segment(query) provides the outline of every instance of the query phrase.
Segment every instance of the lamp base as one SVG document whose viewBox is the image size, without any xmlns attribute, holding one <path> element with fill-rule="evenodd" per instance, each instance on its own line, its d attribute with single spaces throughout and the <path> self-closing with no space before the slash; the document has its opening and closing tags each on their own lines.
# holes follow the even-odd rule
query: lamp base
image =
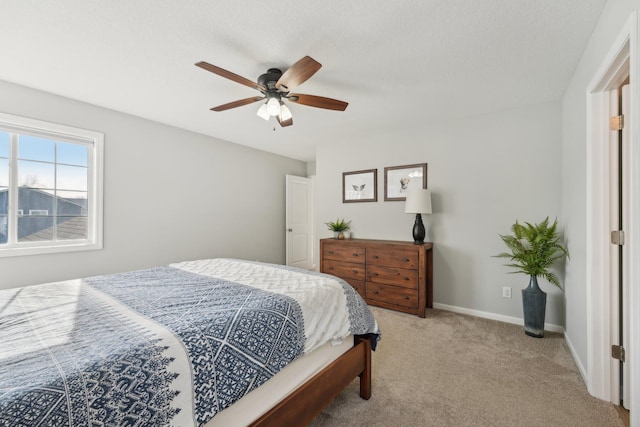
<svg viewBox="0 0 640 427">
<path fill-rule="evenodd" d="M 413 231 L 414 244 L 424 244 L 424 239 L 426 234 L 424 225 L 422 221 L 421 215 L 419 212 L 416 216 L 415 222 L 413 227 Z"/>
</svg>

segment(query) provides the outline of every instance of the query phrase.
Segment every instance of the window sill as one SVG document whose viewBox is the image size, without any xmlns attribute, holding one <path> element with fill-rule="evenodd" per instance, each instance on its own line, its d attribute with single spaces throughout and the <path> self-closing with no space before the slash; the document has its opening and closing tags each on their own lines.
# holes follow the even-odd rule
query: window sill
<svg viewBox="0 0 640 427">
<path fill-rule="evenodd" d="M 29 246 L 15 247 L 0 249 L 0 258 L 18 256 L 38 255 L 59 253 L 83 251 L 99 250 L 103 249 L 103 245 L 100 243 L 82 243 L 72 242 L 68 244 L 58 244 L 54 246 Z"/>
</svg>

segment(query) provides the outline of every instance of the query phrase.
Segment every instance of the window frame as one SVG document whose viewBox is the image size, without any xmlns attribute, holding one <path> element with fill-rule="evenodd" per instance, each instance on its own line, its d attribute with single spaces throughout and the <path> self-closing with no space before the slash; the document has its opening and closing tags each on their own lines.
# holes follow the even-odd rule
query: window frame
<svg viewBox="0 0 640 427">
<path fill-rule="evenodd" d="M 17 207 L 17 156 L 14 152 L 16 145 L 13 135 L 10 141 L 9 154 L 8 219 L 9 223 L 7 243 L 0 245 L 0 258 L 4 257 L 93 250 L 103 249 L 103 192 L 104 134 L 100 132 L 2 113 L 0 113 L 0 130 L 14 134 L 30 135 L 47 138 L 62 142 L 80 144 L 88 147 L 88 156 L 87 209 L 87 238 L 83 239 L 28 242 L 17 242 L 17 222 L 19 214 Z"/>
</svg>

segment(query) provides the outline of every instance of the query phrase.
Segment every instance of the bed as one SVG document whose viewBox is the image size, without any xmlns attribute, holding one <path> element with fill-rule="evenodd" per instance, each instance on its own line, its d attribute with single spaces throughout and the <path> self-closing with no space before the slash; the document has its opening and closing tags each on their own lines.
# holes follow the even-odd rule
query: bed
<svg viewBox="0 0 640 427">
<path fill-rule="evenodd" d="M 211 259 L 178 263 L 163 267 L 0 291 L 0 425 L 98 425 L 129 426 L 164 425 L 217 427 L 221 425 L 305 425 L 356 377 L 360 377 L 360 396 L 367 400 L 371 394 L 371 354 L 381 334 L 369 308 L 349 284 L 333 276 L 277 265 L 231 259 Z"/>
</svg>

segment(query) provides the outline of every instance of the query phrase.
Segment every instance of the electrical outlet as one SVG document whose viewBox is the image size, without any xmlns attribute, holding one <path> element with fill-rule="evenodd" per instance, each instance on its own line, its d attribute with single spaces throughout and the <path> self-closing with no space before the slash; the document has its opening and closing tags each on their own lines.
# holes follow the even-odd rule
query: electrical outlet
<svg viewBox="0 0 640 427">
<path fill-rule="evenodd" d="M 502 296 L 505 298 L 511 298 L 511 287 L 503 287 Z"/>
</svg>

